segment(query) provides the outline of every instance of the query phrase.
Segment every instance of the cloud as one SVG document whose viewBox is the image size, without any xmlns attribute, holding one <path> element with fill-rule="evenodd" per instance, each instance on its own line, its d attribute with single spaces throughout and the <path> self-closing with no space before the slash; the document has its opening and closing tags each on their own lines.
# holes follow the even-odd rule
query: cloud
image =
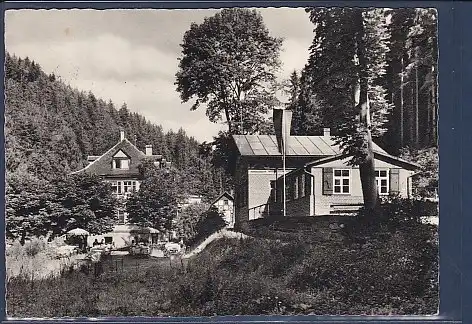
<svg viewBox="0 0 472 324">
<path fill-rule="evenodd" d="M 174 85 L 180 51 L 179 45 L 185 32 L 192 22 L 201 23 L 204 17 L 213 15 L 217 10 L 17 10 L 6 12 L 5 25 L 5 43 L 7 51 L 21 57 L 28 57 L 41 65 L 45 73 L 54 73 L 71 86 L 86 91 L 91 91 L 99 98 L 106 100 L 111 99 L 118 108 L 125 101 L 130 110 L 140 113 L 152 122 L 162 125 L 164 129 L 172 129 L 177 130 L 182 127 L 199 141 L 209 140 L 225 127 L 208 121 L 203 107 L 196 111 L 190 112 L 191 103 L 182 103 Z M 308 48 L 312 40 L 312 25 L 303 9 L 281 9 L 267 8 L 261 10 L 264 21 L 273 36 L 285 38 L 281 55 L 283 69 L 279 75 L 279 79 L 286 79 L 294 69 L 301 70 L 308 59 Z"/>
<path fill-rule="evenodd" d="M 311 41 L 306 40 L 292 39 L 286 39 L 283 44 L 283 49 L 281 53 L 280 58 L 283 63 L 283 69 L 281 72 L 279 77 L 285 79 L 289 77 L 291 73 L 295 70 L 299 71 L 303 69 L 308 60 L 309 54 L 309 46 L 311 45 Z"/>
<path fill-rule="evenodd" d="M 40 63 L 44 69 L 55 73 L 67 79 L 88 78 L 108 80 L 112 79 L 129 82 L 158 77 L 173 79 L 178 63 L 176 56 L 168 54 L 149 46 L 133 46 L 128 40 L 109 34 L 100 34 L 87 40 L 78 40 L 72 39 L 68 41 L 43 42 L 41 41 L 16 44 L 6 47 L 9 51 L 20 56 L 28 56 Z"/>
</svg>

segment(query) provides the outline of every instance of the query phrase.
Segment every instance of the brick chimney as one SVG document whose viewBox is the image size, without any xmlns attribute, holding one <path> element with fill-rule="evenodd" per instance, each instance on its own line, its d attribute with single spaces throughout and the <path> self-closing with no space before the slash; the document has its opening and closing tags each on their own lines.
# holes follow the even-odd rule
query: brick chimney
<svg viewBox="0 0 472 324">
<path fill-rule="evenodd" d="M 120 129 L 120 141 L 123 141 L 125 138 L 125 133 L 123 129 Z"/>
<path fill-rule="evenodd" d="M 145 148 L 145 152 L 146 156 L 151 156 L 153 154 L 152 151 L 152 145 L 146 145 Z"/>
<path fill-rule="evenodd" d="M 328 137 L 332 136 L 330 134 L 330 128 L 324 128 L 323 131 L 323 135 L 324 137 Z"/>
</svg>

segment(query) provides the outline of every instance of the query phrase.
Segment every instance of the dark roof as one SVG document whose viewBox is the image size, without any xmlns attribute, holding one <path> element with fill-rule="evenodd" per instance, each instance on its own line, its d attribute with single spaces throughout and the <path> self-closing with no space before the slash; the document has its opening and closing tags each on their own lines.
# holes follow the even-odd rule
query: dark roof
<svg viewBox="0 0 472 324">
<path fill-rule="evenodd" d="M 211 204 L 212 205 L 216 203 L 218 201 L 223 197 L 226 197 L 231 200 L 234 200 L 234 197 L 232 195 L 225 191 L 212 201 Z"/>
<path fill-rule="evenodd" d="M 332 140 L 330 136 L 290 136 L 288 141 L 287 156 L 311 156 L 320 157 L 337 155 L 342 153 L 340 147 Z M 232 135 L 239 152 L 243 156 L 281 156 L 281 154 L 278 150 L 276 136 L 274 135 Z M 384 150 L 374 143 L 373 144 L 373 149 L 377 152 L 387 154 Z"/>
<path fill-rule="evenodd" d="M 138 165 L 145 160 L 158 161 L 162 159 L 162 155 L 153 155 L 147 156 L 134 145 L 125 138 L 84 168 L 73 173 L 85 172 L 102 176 L 116 177 L 125 176 L 135 176 L 139 175 Z M 112 169 L 112 160 L 114 155 L 121 150 L 130 158 L 129 169 Z"/>
</svg>

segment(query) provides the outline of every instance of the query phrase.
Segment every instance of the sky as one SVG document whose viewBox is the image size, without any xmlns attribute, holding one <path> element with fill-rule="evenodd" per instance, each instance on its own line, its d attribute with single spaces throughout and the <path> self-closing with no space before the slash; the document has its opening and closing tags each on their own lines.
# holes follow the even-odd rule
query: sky
<svg viewBox="0 0 472 324">
<path fill-rule="evenodd" d="M 5 48 L 10 53 L 23 58 L 27 56 L 39 64 L 46 73 L 53 73 L 66 83 L 82 91 L 91 91 L 99 98 L 113 101 L 118 109 L 125 101 L 130 111 L 140 113 L 153 123 L 161 124 L 165 130 L 177 130 L 181 127 L 191 136 L 202 142 L 211 140 L 218 131 L 228 126 L 209 122 L 203 106 L 196 111 L 190 111 L 191 102 L 182 103 L 174 83 L 181 51 L 180 45 L 185 31 L 189 29 L 192 22 L 201 23 L 205 17 L 214 15 L 218 10 L 206 9 L 196 10 L 154 9 L 108 10 L 76 9 L 74 10 L 7 10 L 5 17 Z M 294 69 L 301 70 L 308 60 L 308 49 L 313 38 L 313 26 L 303 8 L 260 8 L 260 12 L 271 35 L 284 38 L 283 46 L 280 58 L 283 64 L 278 76 L 279 81 L 286 80 Z"/>
</svg>

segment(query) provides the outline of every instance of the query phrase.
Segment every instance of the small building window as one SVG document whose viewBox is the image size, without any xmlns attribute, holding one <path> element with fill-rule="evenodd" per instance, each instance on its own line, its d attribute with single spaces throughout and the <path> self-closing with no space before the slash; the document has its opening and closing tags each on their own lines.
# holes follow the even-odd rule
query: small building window
<svg viewBox="0 0 472 324">
<path fill-rule="evenodd" d="M 118 186 L 116 181 L 113 181 L 112 183 L 111 181 L 112 193 L 117 194 L 118 192 Z"/>
<path fill-rule="evenodd" d="M 333 169 L 334 175 L 333 179 L 334 183 L 334 193 L 337 194 L 349 194 L 350 192 L 350 170 L 348 169 L 335 169 L 334 171 Z"/>
<path fill-rule="evenodd" d="M 292 200 L 292 185 L 289 180 L 288 182 L 287 180 L 285 190 L 285 197 L 286 201 L 288 201 Z"/>
<path fill-rule="evenodd" d="M 113 169 L 129 169 L 129 159 L 118 158 L 114 158 L 113 161 Z"/>
<path fill-rule="evenodd" d="M 133 183 L 136 181 L 123 181 L 123 191 L 124 193 L 128 193 L 132 191 L 134 189 L 132 189 L 133 187 Z"/>
<path fill-rule="evenodd" d="M 128 180 L 126 181 L 111 181 L 112 192 L 117 195 L 120 195 L 132 192 L 133 191 L 138 191 L 139 187 L 138 181 L 134 180 Z"/>
<path fill-rule="evenodd" d="M 120 209 L 117 210 L 118 222 L 120 224 L 125 224 L 126 222 L 126 215 L 124 211 Z"/>
<path fill-rule="evenodd" d="M 121 194 L 123 192 L 122 185 L 122 181 L 113 181 L 112 183 L 111 181 L 112 191 L 115 194 Z"/>
<path fill-rule="evenodd" d="M 109 236 L 104 237 L 104 240 L 105 244 L 112 244 L 113 240 L 113 238 Z"/>
<path fill-rule="evenodd" d="M 379 194 L 380 195 L 388 195 L 389 193 L 389 182 L 388 171 L 386 170 L 377 170 L 375 171 L 376 181 L 377 190 Z"/>
</svg>

